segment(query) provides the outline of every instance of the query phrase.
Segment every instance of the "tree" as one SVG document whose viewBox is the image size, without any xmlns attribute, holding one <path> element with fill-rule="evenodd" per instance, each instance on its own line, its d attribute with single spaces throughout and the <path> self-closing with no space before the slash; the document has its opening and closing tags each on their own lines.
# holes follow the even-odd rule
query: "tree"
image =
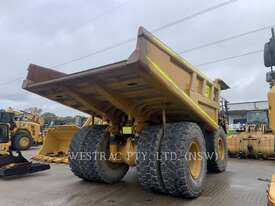
<svg viewBox="0 0 275 206">
<path fill-rule="evenodd" d="M 44 119 L 44 123 L 47 125 L 49 125 L 53 120 L 54 122 L 57 121 L 58 117 L 53 113 L 47 112 L 44 113 L 40 116 Z"/>
<path fill-rule="evenodd" d="M 65 116 L 67 117 L 58 117 L 58 119 L 56 121 L 56 125 L 66 125 L 75 124 L 75 118 L 70 116 Z"/>
<path fill-rule="evenodd" d="M 35 114 L 40 116 L 42 112 L 42 109 L 41 109 L 37 107 L 32 107 L 28 108 L 24 110 L 25 112 Z"/>
</svg>

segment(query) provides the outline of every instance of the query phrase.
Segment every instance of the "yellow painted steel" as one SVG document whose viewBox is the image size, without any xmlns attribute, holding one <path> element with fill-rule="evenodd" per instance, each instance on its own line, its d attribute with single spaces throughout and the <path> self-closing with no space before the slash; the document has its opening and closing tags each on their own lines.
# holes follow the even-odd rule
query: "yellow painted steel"
<svg viewBox="0 0 275 206">
<path fill-rule="evenodd" d="M 224 156 L 225 152 L 225 143 L 223 138 L 219 138 L 218 141 L 218 156 L 220 160 L 224 160 L 225 158 L 225 154 Z"/>
<path fill-rule="evenodd" d="M 204 92 L 204 96 L 208 98 L 210 97 L 210 89 L 211 89 L 207 84 Z"/>
<path fill-rule="evenodd" d="M 42 118 L 40 118 L 40 116 L 36 114 L 18 111 L 14 110 L 14 109 L 10 107 L 4 111 L 14 113 L 16 117 L 17 121 L 15 121 L 16 125 L 16 127 L 11 131 L 11 135 L 13 136 L 18 132 L 21 130 L 22 130 L 28 131 L 32 138 L 32 142 L 35 144 L 42 144 L 43 142 L 43 137 L 41 133 L 41 127 L 43 126 L 44 122 Z M 23 142 L 27 143 L 26 141 Z"/>
<path fill-rule="evenodd" d="M 44 142 L 37 155 L 31 158 L 38 161 L 40 161 L 58 163 L 68 163 L 68 152 L 71 141 L 75 134 L 79 131 L 80 127 L 73 125 L 59 125 L 61 126 L 56 126 L 52 128 L 49 128 L 44 131 Z M 90 116 L 83 125 L 82 127 L 86 127 L 100 122 L 101 120 L 92 116 Z"/>
<path fill-rule="evenodd" d="M 234 155 L 242 154 L 243 156 L 247 156 L 251 155 L 256 156 L 260 154 L 261 155 L 266 158 L 274 158 L 275 156 L 275 99 L 275 87 L 273 84 L 271 90 L 267 93 L 268 98 L 268 102 L 269 106 L 268 111 L 269 127 L 272 131 L 267 133 L 265 130 L 265 126 L 263 125 L 257 129 L 256 130 L 256 125 L 247 125 L 246 131 L 236 135 L 228 136 L 228 148 L 229 154 Z"/>
<path fill-rule="evenodd" d="M 21 140 L 20 138 L 19 143 L 21 147 L 25 147 L 29 145 L 30 143 L 30 141 L 28 137 L 21 137 Z"/>
<path fill-rule="evenodd" d="M 273 86 L 270 91 L 269 91 L 267 96 L 268 96 L 269 112 L 269 127 L 273 130 L 271 131 L 275 131 L 275 86 Z"/>
<path fill-rule="evenodd" d="M 275 157 L 275 136 L 274 134 L 259 132 L 242 132 L 242 133 L 235 135 L 230 136 L 227 138 L 228 146 L 228 151 L 231 156 L 242 154 L 244 157 L 248 156 L 252 156 L 257 157 L 258 155 L 263 156 L 266 158 L 271 158 Z"/>
<path fill-rule="evenodd" d="M 59 163 L 68 163 L 68 152 L 69 146 L 74 135 L 78 132 L 80 128 L 76 126 L 72 125 L 60 125 L 62 126 L 57 126 L 53 128 L 50 128 L 45 131 L 44 142 L 41 148 L 36 156 L 32 157 L 32 159 L 40 161 Z"/>
<path fill-rule="evenodd" d="M 171 49 L 167 46 L 160 40 L 157 38 L 153 36 L 152 40 L 156 42 L 157 44 L 158 45 L 165 51 L 169 53 L 174 57 L 180 62 L 185 65 L 186 65 L 198 74 L 204 79 L 206 79 L 209 83 L 213 85 L 213 82 L 205 75 L 197 69 L 194 66 L 184 59 L 178 54 Z"/>
<path fill-rule="evenodd" d="M 165 73 L 163 69 L 150 58 L 148 56 L 146 57 L 152 67 L 153 68 L 167 81 L 169 82 L 173 90 L 175 90 L 181 97 L 184 103 L 186 103 L 192 108 L 194 113 L 195 113 L 202 118 L 207 122 L 209 122 L 213 129 L 215 130 L 219 128 L 219 127 L 218 123 L 207 114 L 196 102 L 194 102 L 192 98 L 191 98 L 181 89 L 179 87 L 169 75 Z"/>
<path fill-rule="evenodd" d="M 126 144 L 110 144 L 109 147 L 109 151 L 110 155 L 109 160 L 110 161 L 114 163 L 124 163 L 129 165 L 130 166 L 135 166 L 136 164 L 137 146 L 131 139 L 132 138 L 128 138 Z"/>
<path fill-rule="evenodd" d="M 132 131 L 132 127 L 122 127 L 122 133 L 125 134 L 132 134 L 133 132 Z"/>
<path fill-rule="evenodd" d="M 267 195 L 268 202 L 268 206 L 275 206 L 275 174 L 273 174 L 272 177 L 271 181 L 268 188 Z"/>
<path fill-rule="evenodd" d="M 11 133 L 13 137 L 13 135 L 14 135 L 21 130 L 25 130 L 29 132 L 32 138 L 33 143 L 36 144 L 42 144 L 43 142 L 43 137 L 41 131 L 41 125 L 38 123 L 33 122 L 29 121 L 16 121 L 16 128 L 13 129 Z"/>
<path fill-rule="evenodd" d="M 200 147 L 198 143 L 198 142 L 193 141 L 195 142 L 192 142 L 189 148 L 189 155 L 190 153 L 188 164 L 190 172 L 193 178 L 196 179 L 201 176 L 202 163 L 202 159 L 199 158 L 199 154 L 201 153 Z"/>
<path fill-rule="evenodd" d="M 114 116 L 131 114 L 137 122 L 145 122 L 150 120 L 150 118 L 159 121 L 160 114 L 163 108 L 167 106 L 167 119 L 170 121 L 182 121 L 187 120 L 197 122 L 205 125 L 206 130 L 213 131 L 218 130 L 218 119 L 220 91 L 229 87 L 222 81 L 212 81 L 177 54 L 169 48 L 157 38 L 140 26 L 138 37 L 136 50 L 126 60 L 103 66 L 98 69 L 84 71 L 76 74 L 67 74 L 58 72 L 50 69 L 35 65 L 30 65 L 27 78 L 23 84 L 23 88 L 30 91 L 68 106 L 90 114 L 95 114 L 105 119 L 115 125 L 121 125 L 121 119 Z M 60 89 L 60 93 L 64 99 L 62 102 L 53 97 L 53 88 L 58 88 L 60 84 L 69 85 Z M 93 91 L 94 98 L 87 98 L 85 91 Z M 75 91 L 68 83 L 73 80 L 76 82 L 75 88 L 79 89 Z M 124 78 L 123 81 L 113 82 L 113 79 L 119 78 L 122 74 Z M 102 104 L 109 108 L 108 113 L 102 108 Z M 131 91 L 131 87 L 135 87 L 141 85 L 136 91 Z M 114 114 L 115 109 L 118 109 L 117 113 L 122 114 Z M 90 84 L 87 79 L 95 83 Z M 164 86 L 163 93 L 161 86 Z M 101 99 L 96 97 L 101 95 Z M 172 99 L 167 99 L 168 95 Z M 133 95 L 137 95 L 135 99 Z M 141 97 L 144 101 L 140 101 Z"/>
<path fill-rule="evenodd" d="M 11 145 L 10 141 L 9 143 L 1 143 L 0 146 L 0 154 L 4 155 L 9 154 L 9 149 Z"/>
</svg>

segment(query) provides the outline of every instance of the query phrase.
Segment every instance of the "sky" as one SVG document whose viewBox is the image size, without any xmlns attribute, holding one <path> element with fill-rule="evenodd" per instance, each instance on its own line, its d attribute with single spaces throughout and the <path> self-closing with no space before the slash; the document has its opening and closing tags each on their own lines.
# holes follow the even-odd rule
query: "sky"
<svg viewBox="0 0 275 206">
<path fill-rule="evenodd" d="M 147 30 L 152 31 L 160 27 L 192 15 L 228 0 L 104 0 L 58 0 L 26 0 L 22 1 L 14 0 L 0 1 L 0 108 L 13 107 L 17 109 L 23 109 L 35 106 L 41 108 L 45 112 L 53 112 L 62 116 L 79 114 L 79 112 L 23 90 L 21 86 L 27 74 L 27 68 L 30 63 L 52 68 L 67 73 L 71 73 L 122 60 L 127 59 L 135 47 L 136 42 L 133 41 L 110 50 L 64 65 L 53 67 L 52 66 L 83 56 L 89 55 L 96 51 L 137 36 L 138 26 L 144 26 Z M 264 67 L 262 52 L 211 64 L 206 63 L 263 49 L 264 43 L 268 41 L 271 35 L 270 28 L 207 47 L 181 54 L 187 60 L 212 79 L 221 78 L 232 88 L 221 95 L 231 102 L 265 100 L 269 86 L 265 81 L 265 74 L 269 69 Z M 186 20 L 155 33 L 159 38 L 175 51 L 180 53 L 191 48 L 268 26 L 275 25 L 275 0 L 237 0 L 232 3 Z"/>
</svg>

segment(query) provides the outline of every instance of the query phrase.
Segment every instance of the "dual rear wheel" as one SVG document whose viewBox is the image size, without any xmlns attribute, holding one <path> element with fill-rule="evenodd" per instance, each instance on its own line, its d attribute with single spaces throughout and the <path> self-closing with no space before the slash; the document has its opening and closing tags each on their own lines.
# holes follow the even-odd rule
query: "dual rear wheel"
<svg viewBox="0 0 275 206">
<path fill-rule="evenodd" d="M 161 191 L 170 195 L 188 198 L 193 198 L 198 196 L 202 190 L 206 172 L 207 163 L 203 155 L 206 151 L 204 138 L 201 130 L 197 124 L 189 122 L 180 122 L 176 123 L 170 123 L 166 124 L 164 129 L 162 138 L 158 138 L 154 136 L 147 135 L 146 131 L 152 129 L 152 127 L 145 129 L 140 138 L 140 142 L 138 146 L 138 151 L 143 149 L 148 156 L 145 160 L 140 158 L 138 159 L 137 170 L 139 180 L 146 189 L 152 189 L 156 191 L 155 188 L 151 188 L 151 184 L 156 185 L 156 181 L 160 181 L 162 186 Z M 149 159 L 149 171 L 143 171 L 143 166 Z M 159 145 L 158 151 L 150 149 L 152 144 Z M 149 157 L 155 156 L 151 153 L 156 153 L 159 158 L 153 160 Z M 143 145 L 148 145 L 148 147 L 144 149 Z M 156 176 L 159 178 L 151 178 L 151 176 Z M 150 161 L 155 161 L 153 165 Z M 159 128 L 155 128 L 156 131 Z"/>
<path fill-rule="evenodd" d="M 72 141 L 70 146 L 69 157 L 70 167 L 73 173 L 77 176 L 87 181 L 90 181 L 102 183 L 115 183 L 121 180 L 126 174 L 129 168 L 129 166 L 125 164 L 118 164 L 108 161 L 109 155 L 108 151 L 109 143 L 109 134 L 106 129 L 106 126 L 98 125 L 94 125 L 94 126 L 83 128 L 76 134 Z"/>
<path fill-rule="evenodd" d="M 196 123 L 188 122 L 177 122 L 175 123 L 167 123 L 164 129 L 161 125 L 151 126 L 144 129 L 141 134 L 137 146 L 137 173 L 139 182 L 145 189 L 177 196 L 188 198 L 194 198 L 200 195 L 203 189 L 207 169 L 213 172 L 221 172 L 225 170 L 227 157 L 226 146 L 226 141 L 220 129 L 216 133 L 210 134 L 205 138 L 200 128 Z M 119 182 L 126 174 L 129 168 L 128 165 L 119 163 L 111 163 L 108 158 L 109 135 L 105 126 L 99 125 L 84 128 L 79 131 L 71 142 L 69 158 L 71 170 L 77 176 L 85 180 L 96 182 L 113 183 Z M 206 156 L 207 152 L 216 153 L 210 157 L 214 159 L 209 160 Z"/>
</svg>

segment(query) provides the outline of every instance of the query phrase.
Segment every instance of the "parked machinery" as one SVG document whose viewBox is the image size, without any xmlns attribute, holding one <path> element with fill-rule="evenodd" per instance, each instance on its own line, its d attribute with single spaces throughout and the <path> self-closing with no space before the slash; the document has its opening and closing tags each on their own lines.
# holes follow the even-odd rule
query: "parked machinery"
<svg viewBox="0 0 275 206">
<path fill-rule="evenodd" d="M 12 128 L 15 124 L 14 117 L 14 113 L 2 112 L 0 112 L 0 177 L 7 176 L 20 175 L 29 173 L 33 173 L 50 169 L 50 166 L 46 164 L 34 163 L 30 162 L 22 156 L 21 151 L 13 148 L 12 146 L 11 139 L 12 139 L 11 134 Z M 14 156 L 14 152 L 18 154 Z"/>
<path fill-rule="evenodd" d="M 157 38 L 141 27 L 138 35 L 137 48 L 127 60 L 69 75 L 35 65 L 30 65 L 27 78 L 23 84 L 23 88 L 27 90 L 86 113 L 100 117 L 109 124 L 105 125 L 94 125 L 85 127 L 79 130 L 72 140 L 69 152 L 70 167 L 75 175 L 85 180 L 97 182 L 115 183 L 121 180 L 132 165 L 137 167 L 138 180 L 144 188 L 177 196 L 192 198 L 199 196 L 204 184 L 207 170 L 214 172 L 222 172 L 226 169 L 227 161 L 227 146 L 225 132 L 219 124 L 219 112 L 220 90 L 230 88 L 221 80 L 212 81 L 170 49 Z M 205 155 L 206 151 L 214 155 L 207 159 Z M 170 157 L 176 155 L 176 159 Z"/>
<path fill-rule="evenodd" d="M 233 156 L 248 157 L 254 157 L 258 158 L 260 157 L 266 159 L 275 157 L 275 93 L 275 73 L 271 68 L 271 71 L 267 73 L 266 77 L 266 81 L 270 84 L 270 90 L 267 95 L 268 97 L 268 111 L 252 111 L 248 112 L 247 117 L 247 123 L 244 131 L 239 134 L 233 135 L 228 137 L 228 145 L 229 155 Z M 265 66 L 273 68 L 271 67 L 275 65 L 275 44 L 274 31 L 272 30 L 273 37 L 271 38 L 270 42 L 265 45 Z"/>
<path fill-rule="evenodd" d="M 43 121 L 39 116 L 39 115 L 34 114 L 23 111 L 16 111 L 11 108 L 10 108 L 6 110 L 6 112 L 15 114 L 14 115 L 15 121 L 11 128 L 11 141 L 12 147 L 16 150 L 28 150 L 31 146 L 36 145 L 42 144 L 43 142 L 43 136 L 41 130 L 42 125 L 43 127 Z"/>
<path fill-rule="evenodd" d="M 68 153 L 69 147 L 73 137 L 78 132 L 81 127 L 86 127 L 92 124 L 94 124 L 94 117 L 86 118 L 77 115 L 76 120 L 76 125 L 57 125 L 50 128 L 45 129 L 44 134 L 44 142 L 42 146 L 34 157 L 32 157 L 33 160 L 56 163 L 68 163 Z"/>
<path fill-rule="evenodd" d="M 264 63 L 266 67 L 271 67 L 271 71 L 267 73 L 266 77 L 267 81 L 270 85 L 271 89 L 268 94 L 269 110 L 269 126 L 272 131 L 273 135 L 274 134 L 275 128 L 275 73 L 273 70 L 273 66 L 275 66 L 275 41 L 274 28 L 272 28 L 272 36 L 269 42 L 266 43 L 264 49 Z M 275 183 L 274 185 L 275 179 L 275 174 L 273 174 L 268 190 L 268 206 L 274 206 L 275 204 Z M 273 144 L 274 146 L 274 141 Z"/>
<path fill-rule="evenodd" d="M 247 112 L 247 123 L 242 132 L 228 137 L 228 151 L 230 156 L 235 157 L 248 158 L 246 157 L 257 158 L 262 158 L 266 159 L 268 158 L 275 157 L 275 151 L 274 149 L 275 139 L 268 126 L 268 112 L 263 110 L 259 111 L 251 111 Z"/>
</svg>

